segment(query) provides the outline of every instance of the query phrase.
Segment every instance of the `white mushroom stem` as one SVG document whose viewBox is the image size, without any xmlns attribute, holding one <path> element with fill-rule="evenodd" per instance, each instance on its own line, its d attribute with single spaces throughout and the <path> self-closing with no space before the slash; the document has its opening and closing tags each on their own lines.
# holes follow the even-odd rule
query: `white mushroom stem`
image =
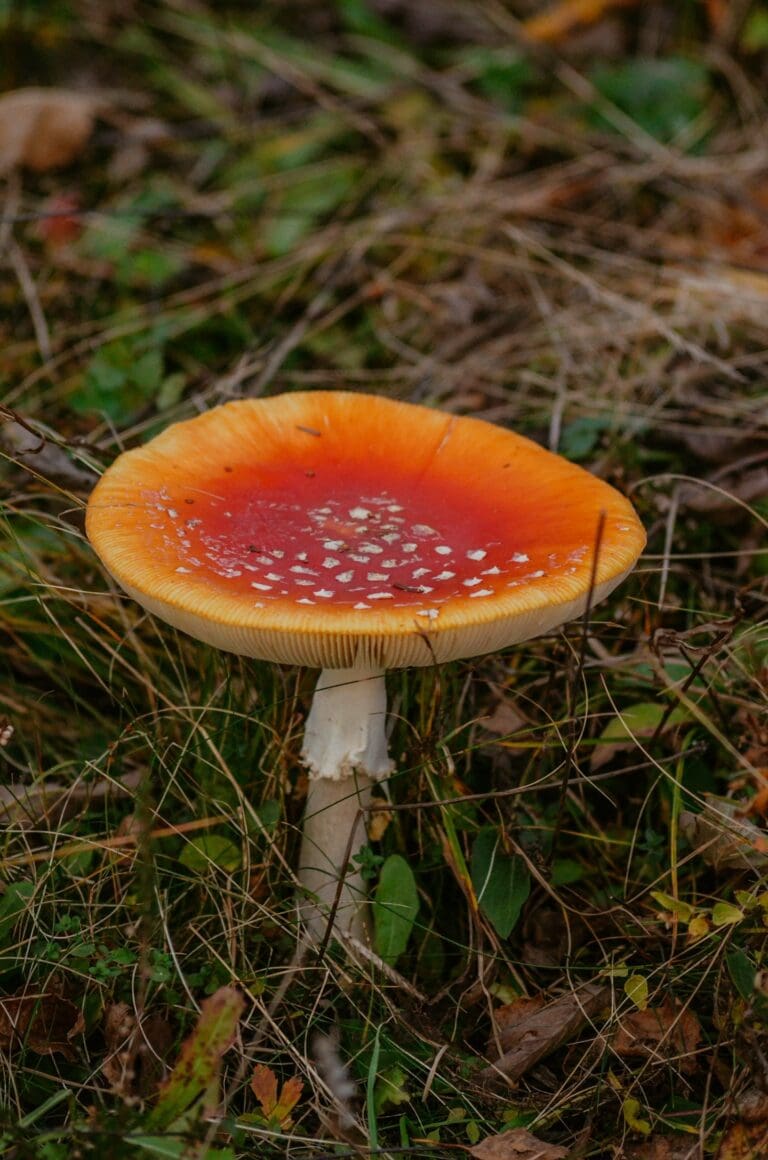
<svg viewBox="0 0 768 1160">
<path fill-rule="evenodd" d="M 367 840 L 364 811 L 369 806 L 372 782 L 388 776 L 392 767 L 385 738 L 386 692 L 383 671 L 353 668 L 321 671 L 306 725 L 302 758 L 309 770 L 310 782 L 305 813 L 298 876 L 307 898 L 301 910 L 311 937 L 322 938 L 338 896 L 334 925 L 341 934 L 348 933 L 365 942 L 367 938 L 364 902 L 366 889 L 360 872 L 353 860 Z"/>
</svg>

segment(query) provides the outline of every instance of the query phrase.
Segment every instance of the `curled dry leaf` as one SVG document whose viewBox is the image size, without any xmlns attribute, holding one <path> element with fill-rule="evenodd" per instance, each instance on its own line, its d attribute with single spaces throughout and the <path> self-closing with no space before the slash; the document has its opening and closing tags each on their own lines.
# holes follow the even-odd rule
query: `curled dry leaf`
<svg viewBox="0 0 768 1160">
<path fill-rule="evenodd" d="M 0 176 L 20 166 L 41 172 L 67 165 L 74 161 L 83 150 L 92 132 L 96 113 L 103 104 L 103 100 L 94 96 L 56 88 L 25 88 L 6 93 L 0 99 Z"/>
<path fill-rule="evenodd" d="M 659 1062 L 674 1059 L 675 1065 L 681 1072 L 691 1072 L 695 1067 L 695 1051 L 701 1041 L 702 1036 L 700 1024 L 690 1010 L 681 1008 L 668 998 L 661 1006 L 631 1012 L 622 1019 L 613 1041 L 613 1048 L 617 1055 L 627 1058 L 652 1058 Z"/>
<path fill-rule="evenodd" d="M 468 1149 L 468 1153 L 476 1160 L 567 1160 L 569 1150 L 561 1146 L 545 1143 L 523 1128 L 516 1128 L 494 1136 L 489 1137 Z"/>
<path fill-rule="evenodd" d="M 70 1001 L 52 992 L 18 994 L 0 999 L 0 1049 L 19 1050 L 23 1045 L 40 1054 L 63 1054 L 69 1061 L 76 1058 L 71 1041 L 84 1030 L 84 1020 L 82 1012 Z"/>
<path fill-rule="evenodd" d="M 553 1001 L 546 1002 L 543 997 L 518 1000 L 506 1007 L 501 1021 L 500 1040 L 504 1054 L 491 1065 L 479 1073 L 480 1082 L 492 1083 L 499 1080 L 500 1074 L 513 1081 L 518 1079 L 546 1056 L 578 1034 L 586 1022 L 610 1000 L 610 988 L 600 984 L 587 984 L 577 990 L 566 994 Z"/>
</svg>

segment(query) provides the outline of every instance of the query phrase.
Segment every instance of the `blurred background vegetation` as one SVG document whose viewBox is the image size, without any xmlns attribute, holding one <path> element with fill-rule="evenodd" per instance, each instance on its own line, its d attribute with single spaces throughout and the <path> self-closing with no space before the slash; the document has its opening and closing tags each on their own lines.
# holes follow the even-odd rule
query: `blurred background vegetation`
<svg viewBox="0 0 768 1160">
<path fill-rule="evenodd" d="M 723 0 L 635 3 L 631 0 L 260 0 L 260 4 L 169 0 L 0 0 L 1 527 L 0 580 L 0 759 L 3 763 L 0 934 L 1 1154 L 22 1158 L 400 1155 L 651 1160 L 747 1160 L 768 1154 L 768 1074 L 765 1061 L 768 811 L 767 594 L 768 4 Z M 373 391 L 507 424 L 594 471 L 630 495 L 649 529 L 649 550 L 632 578 L 595 614 L 585 639 L 578 625 L 498 656 L 390 677 L 395 810 L 382 818 L 366 863 L 379 906 L 388 903 L 380 866 L 405 855 L 416 900 L 395 955 L 362 971 L 335 948 L 297 963 L 293 867 L 306 784 L 297 753 L 314 674 L 222 657 L 152 620 L 116 591 L 83 539 L 83 507 L 95 478 L 116 454 L 177 420 L 229 399 L 311 387 Z M 516 1060 L 488 1075 L 488 1065 L 516 1047 Z"/>
</svg>

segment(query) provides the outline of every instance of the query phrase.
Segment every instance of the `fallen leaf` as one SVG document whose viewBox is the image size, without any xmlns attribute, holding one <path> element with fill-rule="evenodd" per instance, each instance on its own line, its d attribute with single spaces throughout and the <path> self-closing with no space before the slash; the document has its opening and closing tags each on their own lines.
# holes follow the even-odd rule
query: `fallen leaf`
<svg viewBox="0 0 768 1160">
<path fill-rule="evenodd" d="M 761 872 L 768 863 L 768 835 L 766 831 L 738 817 L 741 806 L 736 802 L 718 799 L 708 801 L 708 809 L 706 813 L 681 812 L 679 822 L 681 831 L 692 846 L 696 849 L 705 862 L 717 869 L 740 869 Z"/>
<path fill-rule="evenodd" d="M 277 1129 L 289 1129 L 292 1125 L 291 1112 L 300 1099 L 303 1089 L 303 1082 L 297 1077 L 292 1077 L 283 1083 L 278 1098 L 277 1078 L 272 1069 L 259 1063 L 255 1068 L 251 1081 L 251 1088 L 270 1127 Z"/>
<path fill-rule="evenodd" d="M 239 1020 L 245 1005 L 242 993 L 233 986 L 223 986 L 203 1002 L 196 1026 L 182 1046 L 178 1060 L 171 1074 L 162 1086 L 157 1104 L 148 1118 L 146 1127 L 151 1131 L 183 1128 L 200 1116 L 204 1117 L 216 1114 L 220 1100 L 220 1077 L 222 1057 L 235 1041 Z"/>
<path fill-rule="evenodd" d="M 157 1012 L 145 1015 L 140 1024 L 134 1011 L 127 1003 L 114 1003 L 106 1008 L 104 1019 L 104 1034 L 107 1056 L 102 1066 L 102 1071 L 114 1094 L 129 1102 L 138 1097 L 145 1098 L 155 1092 L 165 1073 L 165 1062 L 173 1043 L 173 1032 L 167 1020 Z"/>
<path fill-rule="evenodd" d="M 478 723 L 486 730 L 498 736 L 504 736 L 512 734 L 527 724 L 526 718 L 520 713 L 516 707 L 505 700 L 499 700 L 493 710 L 488 716 L 479 718 Z"/>
<path fill-rule="evenodd" d="M 98 109 L 104 105 L 102 98 L 55 88 L 25 88 L 5 93 L 0 99 L 0 175 L 18 167 L 25 167 L 40 172 L 68 165 L 78 157 L 90 137 Z"/>
<path fill-rule="evenodd" d="M 523 22 L 523 28 L 527 36 L 536 42 L 553 44 L 561 41 L 580 28 L 597 22 L 613 9 L 632 6 L 639 0 L 559 0 L 543 12 Z"/>
<path fill-rule="evenodd" d="M 584 1025 L 610 998 L 610 988 L 600 984 L 587 984 L 552 1001 L 529 1000 L 517 1000 L 507 1006 L 499 1036 L 504 1054 L 491 1065 L 479 1073 L 480 1082 L 496 1083 L 502 1075 L 513 1081 L 518 1079 L 543 1058 L 568 1041 L 581 1030 Z"/>
<path fill-rule="evenodd" d="M 85 1029 L 83 1014 L 73 1003 L 53 992 L 23 993 L 0 999 L 0 1048 L 16 1050 L 22 1047 L 30 1048 L 39 1054 L 59 1053 L 72 1062 L 76 1057 L 72 1045 L 72 1040 Z"/>
<path fill-rule="evenodd" d="M 726 1131 L 722 1139 L 715 1160 L 764 1160 L 768 1152 L 768 1120 L 756 1123 L 747 1123 L 739 1121 L 731 1125 Z"/>
<path fill-rule="evenodd" d="M 700 1153 L 700 1148 L 698 1139 L 692 1141 L 689 1137 L 678 1135 L 672 1136 L 652 1136 L 629 1146 L 621 1153 L 621 1160 L 698 1160 Z"/>
<path fill-rule="evenodd" d="M 37 233 L 49 251 L 54 252 L 61 247 L 69 244 L 77 239 L 83 231 L 83 220 L 80 212 L 81 204 L 80 196 L 75 191 L 60 191 L 48 198 L 42 205 L 40 218 L 37 225 Z"/>
<path fill-rule="evenodd" d="M 737 467 L 731 471 L 725 469 L 704 482 L 703 486 L 697 483 L 686 483 L 679 488 L 678 495 L 680 504 L 691 510 L 710 515 L 729 515 L 744 505 L 751 505 L 764 499 L 768 494 L 768 468 L 763 466 L 748 468 Z"/>
<path fill-rule="evenodd" d="M 468 1149 L 468 1153 L 476 1160 L 567 1160 L 570 1150 L 561 1146 L 546 1143 L 533 1135 L 524 1128 L 516 1128 L 494 1136 L 489 1137 Z"/>
<path fill-rule="evenodd" d="M 660 1062 L 673 1058 L 680 1071 L 689 1072 L 695 1068 L 695 1059 L 693 1055 L 702 1037 L 700 1024 L 690 1010 L 678 1006 L 668 998 L 662 1005 L 632 1012 L 622 1018 L 613 1041 L 613 1048 L 616 1054 L 625 1058 L 651 1057 Z"/>
</svg>

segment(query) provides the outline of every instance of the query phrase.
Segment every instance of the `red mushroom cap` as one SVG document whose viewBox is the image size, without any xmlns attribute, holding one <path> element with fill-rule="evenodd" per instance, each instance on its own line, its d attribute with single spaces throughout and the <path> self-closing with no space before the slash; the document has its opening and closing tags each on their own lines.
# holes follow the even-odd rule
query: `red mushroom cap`
<svg viewBox="0 0 768 1160">
<path fill-rule="evenodd" d="M 336 668 L 422 665 L 492 651 L 546 632 L 583 612 L 587 604 L 599 520 L 604 518 L 592 603 L 604 597 L 630 571 L 645 543 L 645 533 L 630 503 L 609 485 L 527 439 L 489 423 L 369 395 L 340 392 L 311 392 L 232 402 L 170 427 L 144 447 L 122 454 L 101 478 L 88 505 L 87 531 L 94 548 L 119 584 L 146 608 L 198 638 L 236 653 L 284 662 Z"/>
</svg>

